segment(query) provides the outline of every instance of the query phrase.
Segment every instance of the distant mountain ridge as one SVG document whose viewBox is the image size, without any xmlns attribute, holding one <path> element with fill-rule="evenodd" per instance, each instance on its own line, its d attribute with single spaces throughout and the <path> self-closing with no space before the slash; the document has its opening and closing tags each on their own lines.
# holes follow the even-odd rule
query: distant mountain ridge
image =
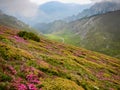
<svg viewBox="0 0 120 90">
<path fill-rule="evenodd" d="M 37 22 L 40 23 L 48 23 L 56 20 L 60 20 L 69 16 L 76 15 L 82 11 L 83 10 L 90 7 L 92 5 L 87 4 L 89 5 L 84 5 L 76 4 L 68 3 L 68 4 L 55 1 L 51 1 L 53 2 L 49 2 L 39 6 L 38 14 L 37 15 L 34 20 L 37 24 Z"/>
<path fill-rule="evenodd" d="M 10 16 L 6 14 L 2 11 L 0 9 L 0 25 L 2 25 L 10 27 L 17 29 L 26 30 L 31 30 L 32 28 L 28 25 L 23 22 L 12 16 Z"/>
<path fill-rule="evenodd" d="M 48 2 L 43 4 L 38 7 L 38 10 L 35 16 L 34 17 L 26 18 L 23 16 L 15 16 L 17 17 L 21 20 L 31 25 L 32 26 L 33 26 L 38 23 L 49 23 L 57 20 L 61 20 L 69 16 L 76 15 L 82 11 L 83 10 L 90 7 L 92 5 L 90 4 L 83 5 L 72 3 L 64 3 L 56 1 L 50 1 L 52 2 Z"/>
<path fill-rule="evenodd" d="M 51 23 L 39 23 L 34 26 L 34 28 L 43 33 L 44 34 L 48 34 L 53 32 L 57 32 L 58 28 L 60 29 L 61 28 L 62 29 L 67 23 L 61 20 L 57 20 Z"/>
<path fill-rule="evenodd" d="M 120 3 L 113 1 L 104 1 L 102 2 L 96 3 L 88 9 L 83 10 L 82 12 L 75 16 L 70 17 L 66 18 L 66 21 L 70 22 L 71 21 L 72 21 L 86 17 L 89 17 L 93 15 L 101 14 L 106 13 L 112 11 L 120 10 Z"/>
<path fill-rule="evenodd" d="M 88 49 L 96 51 L 109 55 L 114 56 L 120 58 L 120 34 L 120 9 L 119 11 L 115 11 L 100 15 L 93 16 L 86 18 L 85 18 L 78 20 L 69 23 L 63 27 L 61 25 L 62 29 L 60 27 L 60 29 L 58 28 L 55 33 L 53 31 L 53 35 L 56 35 L 61 37 L 65 39 L 65 43 L 73 44 L 74 45 L 81 46 Z"/>
<path fill-rule="evenodd" d="M 35 28 L 44 33 L 51 33 L 51 30 L 53 32 L 58 30 L 55 28 L 52 29 L 53 26 L 54 28 L 54 24 L 55 26 L 57 22 L 57 26 L 59 26 L 60 28 L 60 22 L 59 24 L 60 21 L 65 24 L 65 25 L 61 25 L 61 27 L 63 27 L 67 24 L 65 23 L 67 23 L 77 20 L 88 17 L 91 17 L 92 16 L 101 14 L 113 11 L 120 10 L 120 3 L 118 3 L 114 1 L 113 2 L 107 1 L 102 2 L 96 3 L 93 5 L 88 9 L 83 10 L 82 12 L 77 15 L 74 15 L 70 17 L 66 18 L 62 20 L 57 20 L 50 23 L 38 23 L 34 25 L 34 29 Z"/>
</svg>

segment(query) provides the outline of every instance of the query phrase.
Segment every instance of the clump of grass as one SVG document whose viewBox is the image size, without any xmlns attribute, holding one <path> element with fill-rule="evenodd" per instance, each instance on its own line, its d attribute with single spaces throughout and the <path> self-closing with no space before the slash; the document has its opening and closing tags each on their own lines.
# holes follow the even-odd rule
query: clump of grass
<svg viewBox="0 0 120 90">
<path fill-rule="evenodd" d="M 9 84 L 9 82 L 1 82 L 0 85 L 0 90 L 8 90 Z"/>
<path fill-rule="evenodd" d="M 4 36 L 0 35 L 0 41 L 4 43 L 12 45 L 12 42 Z"/>
<path fill-rule="evenodd" d="M 40 40 L 40 38 L 35 34 L 31 32 L 24 31 L 20 31 L 18 34 L 18 36 L 25 38 L 23 39 L 28 39 L 33 40 L 39 42 Z"/>
<path fill-rule="evenodd" d="M 3 82 L 7 81 L 11 81 L 13 79 L 11 77 L 5 74 L 1 73 L 0 74 L 0 81 L 4 81 Z"/>
<path fill-rule="evenodd" d="M 71 76 L 70 75 L 65 73 L 62 71 L 58 71 L 54 69 L 50 68 L 51 69 L 47 68 L 39 67 L 39 71 L 40 70 L 48 75 L 61 77 L 64 78 L 71 79 Z"/>
<path fill-rule="evenodd" d="M 53 79 L 49 79 L 43 80 L 43 85 L 42 89 L 45 90 L 85 90 L 80 86 L 79 86 L 74 82 L 66 79 L 60 78 L 57 78 Z"/>
<path fill-rule="evenodd" d="M 32 55 L 31 55 L 27 52 L 21 49 L 16 48 L 9 45 L 8 45 L 1 43 L 0 44 L 0 57 L 1 55 L 3 59 L 6 60 L 19 60 L 28 59 L 32 58 Z"/>
</svg>

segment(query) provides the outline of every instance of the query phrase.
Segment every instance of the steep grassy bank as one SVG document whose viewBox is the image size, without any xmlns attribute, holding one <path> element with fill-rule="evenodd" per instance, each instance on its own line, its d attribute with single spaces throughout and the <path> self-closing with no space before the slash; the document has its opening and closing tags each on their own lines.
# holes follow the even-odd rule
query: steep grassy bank
<svg viewBox="0 0 120 90">
<path fill-rule="evenodd" d="M 42 37 L 39 37 L 40 41 L 38 42 L 33 39 L 29 38 L 25 39 L 21 37 L 19 37 L 18 32 L 19 34 L 19 30 L 15 30 L 8 27 L 2 26 L 0 26 L 0 68 L 0 89 L 3 90 L 17 90 L 22 88 L 22 90 L 75 90 L 119 90 L 120 88 L 120 60 L 101 54 L 94 52 L 81 48 L 69 45 L 66 45 L 62 43 L 51 41 Z"/>
</svg>

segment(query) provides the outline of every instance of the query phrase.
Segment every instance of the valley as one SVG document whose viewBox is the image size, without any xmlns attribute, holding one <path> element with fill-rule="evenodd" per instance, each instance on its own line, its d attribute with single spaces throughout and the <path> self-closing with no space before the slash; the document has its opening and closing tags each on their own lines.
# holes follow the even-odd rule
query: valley
<svg viewBox="0 0 120 90">
<path fill-rule="evenodd" d="M 11 0 L 13 1 L 5 0 L 1 0 L 0 3 L 0 90 L 120 90 L 120 0 L 53 0 Z"/>
<path fill-rule="evenodd" d="M 110 12 L 105 14 L 99 15 L 94 16 L 82 19 L 72 22 L 69 23 L 63 26 L 59 27 L 55 29 L 55 32 L 53 31 L 50 36 L 53 35 L 54 37 L 54 35 L 62 37 L 65 39 L 65 43 L 74 45 L 86 48 L 90 50 L 91 50 L 103 53 L 109 55 L 119 58 L 120 54 L 120 39 L 119 35 L 120 31 L 119 29 L 120 27 L 119 22 L 120 24 L 120 17 L 119 19 L 120 13 L 120 11 L 116 11 L 114 12 Z M 115 18 L 112 18 L 113 17 Z"/>
</svg>

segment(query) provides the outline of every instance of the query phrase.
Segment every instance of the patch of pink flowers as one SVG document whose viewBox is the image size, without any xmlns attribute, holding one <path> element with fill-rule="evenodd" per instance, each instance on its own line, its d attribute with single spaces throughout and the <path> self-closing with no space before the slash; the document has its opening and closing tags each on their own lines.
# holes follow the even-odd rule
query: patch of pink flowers
<svg viewBox="0 0 120 90">
<path fill-rule="evenodd" d="M 15 84 L 21 83 L 22 82 L 22 78 L 16 78 L 12 80 L 16 83 Z"/>
<path fill-rule="evenodd" d="M 26 78 L 28 82 L 37 84 L 40 83 L 38 77 L 36 75 L 30 74 L 31 75 L 27 75 Z"/>
<path fill-rule="evenodd" d="M 22 80 L 23 82 L 22 78 L 17 78 L 13 79 L 13 81 L 15 83 L 12 84 L 15 89 L 20 90 L 27 90 L 27 89 L 26 85 L 22 84 Z"/>
<path fill-rule="evenodd" d="M 26 43 L 26 41 L 22 38 L 18 36 L 14 36 L 14 37 L 18 43 L 19 42 Z"/>
<path fill-rule="evenodd" d="M 27 87 L 28 85 L 28 90 L 37 90 L 36 86 L 33 84 L 28 84 Z"/>
<path fill-rule="evenodd" d="M 12 66 L 8 66 L 8 68 L 11 72 L 12 74 L 16 75 L 17 73 L 17 72 Z"/>
<path fill-rule="evenodd" d="M 25 82 L 20 78 L 18 78 L 14 80 L 13 86 L 15 90 L 38 90 L 38 88 L 36 88 L 36 84 L 35 86 L 32 82 L 31 84 L 30 82 L 25 84 Z M 39 89 L 42 90 L 42 88 Z M 23 83 L 24 83 L 24 84 L 23 85 Z"/>
<path fill-rule="evenodd" d="M 97 78 L 99 78 L 101 80 L 105 80 L 110 81 L 110 78 L 106 77 L 104 77 L 104 72 L 102 71 L 98 71 L 100 72 L 96 73 Z"/>
<path fill-rule="evenodd" d="M 27 90 L 27 89 L 26 85 L 22 84 L 19 84 L 18 86 L 18 90 Z"/>
<path fill-rule="evenodd" d="M 0 34 L 4 34 L 1 30 L 0 33 Z"/>
<path fill-rule="evenodd" d="M 116 90 L 112 88 L 111 88 L 108 90 Z"/>
</svg>

